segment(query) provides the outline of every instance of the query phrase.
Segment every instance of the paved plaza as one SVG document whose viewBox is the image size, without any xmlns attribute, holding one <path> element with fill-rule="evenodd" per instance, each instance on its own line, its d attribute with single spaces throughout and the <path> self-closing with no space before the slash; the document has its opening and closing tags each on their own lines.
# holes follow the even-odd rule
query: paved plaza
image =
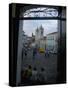
<svg viewBox="0 0 68 90">
<path fill-rule="evenodd" d="M 22 62 L 22 69 L 28 68 L 29 65 L 31 65 L 33 69 L 34 67 L 38 69 L 37 70 L 39 73 L 42 67 L 43 68 L 45 69 L 45 76 L 48 84 L 49 83 L 55 83 L 56 82 L 57 70 L 57 55 L 55 54 L 50 54 L 50 56 L 48 57 L 44 55 L 46 54 L 37 52 L 37 55 L 36 53 L 34 60 L 33 57 L 33 52 L 34 51 L 30 50 L 27 52 L 27 56 L 24 55 Z"/>
</svg>

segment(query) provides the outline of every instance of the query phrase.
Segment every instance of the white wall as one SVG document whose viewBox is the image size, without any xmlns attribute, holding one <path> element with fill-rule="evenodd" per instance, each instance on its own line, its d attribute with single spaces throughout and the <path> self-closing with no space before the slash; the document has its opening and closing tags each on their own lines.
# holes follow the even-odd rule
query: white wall
<svg viewBox="0 0 68 90">
<path fill-rule="evenodd" d="M 50 34 L 46 36 L 46 49 L 48 49 L 48 50 L 53 52 L 56 53 L 57 51 L 57 47 L 58 43 L 57 45 L 58 42 L 56 42 L 57 36 L 58 33 L 53 33 L 55 34 Z M 50 47 L 49 48 L 49 46 L 50 46 Z M 54 50 L 51 50 L 52 49 Z"/>
</svg>

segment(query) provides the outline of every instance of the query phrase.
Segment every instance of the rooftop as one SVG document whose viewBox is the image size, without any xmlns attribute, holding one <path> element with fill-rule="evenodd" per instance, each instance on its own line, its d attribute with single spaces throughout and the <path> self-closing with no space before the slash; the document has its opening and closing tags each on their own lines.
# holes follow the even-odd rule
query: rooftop
<svg viewBox="0 0 68 90">
<path fill-rule="evenodd" d="M 53 32 L 48 34 L 45 36 L 49 35 L 59 33 L 57 32 Z"/>
</svg>

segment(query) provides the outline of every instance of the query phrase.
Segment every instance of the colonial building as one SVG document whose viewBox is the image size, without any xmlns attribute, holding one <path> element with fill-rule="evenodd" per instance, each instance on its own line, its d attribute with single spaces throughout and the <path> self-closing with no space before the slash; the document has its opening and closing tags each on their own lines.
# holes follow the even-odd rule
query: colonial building
<svg viewBox="0 0 68 90">
<path fill-rule="evenodd" d="M 50 33 L 46 35 L 46 49 L 53 53 L 57 53 L 58 43 L 58 32 L 52 32 L 54 33 Z"/>
</svg>

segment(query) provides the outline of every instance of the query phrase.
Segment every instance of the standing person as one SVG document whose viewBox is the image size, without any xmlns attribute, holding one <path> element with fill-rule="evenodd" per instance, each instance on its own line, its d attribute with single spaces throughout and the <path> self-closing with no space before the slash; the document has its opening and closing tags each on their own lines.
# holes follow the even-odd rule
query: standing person
<svg viewBox="0 0 68 90">
<path fill-rule="evenodd" d="M 45 75 L 44 72 L 45 74 L 45 69 L 43 68 L 41 68 L 41 81 L 45 81 Z"/>
<path fill-rule="evenodd" d="M 37 54 L 37 48 L 35 46 L 33 49 L 33 59 L 35 59 L 35 55 Z"/>
<path fill-rule="evenodd" d="M 37 82 L 37 73 L 38 73 L 36 68 L 34 66 L 34 69 L 32 71 L 32 75 L 31 80 L 34 82 L 32 83 Z"/>
<path fill-rule="evenodd" d="M 47 48 L 45 51 L 45 56 L 48 57 L 49 57 L 49 50 Z"/>
<path fill-rule="evenodd" d="M 32 66 L 30 64 L 28 67 L 28 76 L 31 77 L 32 73 Z"/>
<path fill-rule="evenodd" d="M 32 68 L 30 64 L 26 70 L 25 69 L 22 75 L 22 81 L 25 81 L 23 82 L 27 84 L 31 83 L 31 79 L 30 79 L 32 75 Z"/>
<path fill-rule="evenodd" d="M 25 54 L 25 57 L 27 57 L 27 48 L 26 46 L 24 50 Z"/>
<path fill-rule="evenodd" d="M 45 69 L 43 68 L 41 68 L 41 70 L 38 75 L 38 79 L 40 83 L 44 83 L 45 81 L 46 76 L 45 75 Z"/>
<path fill-rule="evenodd" d="M 32 73 L 32 67 L 33 66 L 29 65 L 27 71 L 28 69 L 27 77 L 28 75 L 28 81 L 30 84 Z"/>
</svg>

